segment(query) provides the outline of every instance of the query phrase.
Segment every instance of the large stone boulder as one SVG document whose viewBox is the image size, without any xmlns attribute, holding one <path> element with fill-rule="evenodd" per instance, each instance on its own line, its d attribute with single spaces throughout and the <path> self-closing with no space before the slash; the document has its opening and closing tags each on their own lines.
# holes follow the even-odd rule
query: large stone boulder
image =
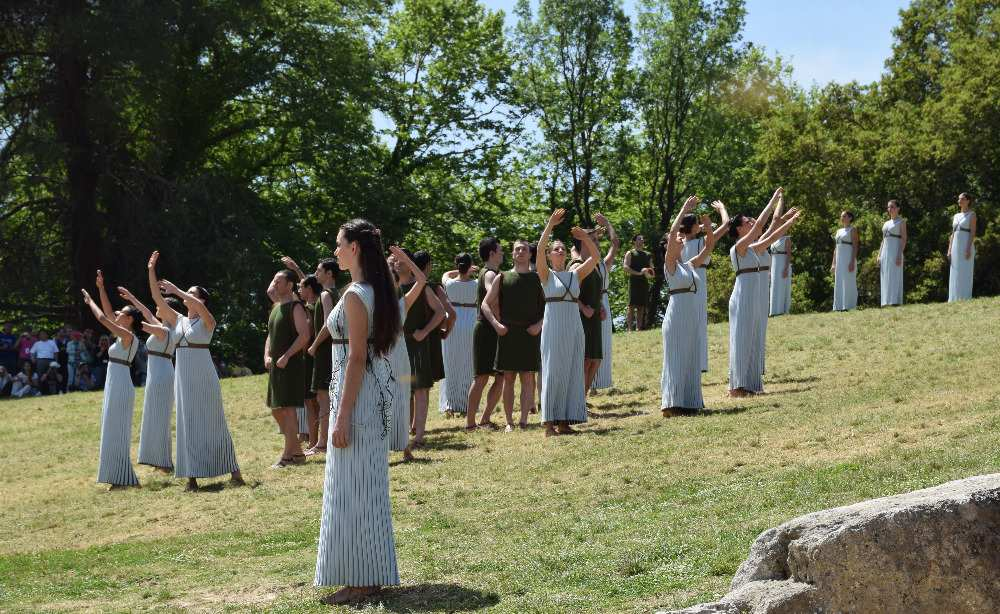
<svg viewBox="0 0 1000 614">
<path fill-rule="evenodd" d="M 1000 612 L 1000 473 L 950 482 L 936 487 L 808 514 L 766 531 L 755 540 L 748 557 L 734 576 L 730 593 L 718 602 L 683 609 L 676 614 L 768 614 L 817 613 L 946 614 Z"/>
</svg>

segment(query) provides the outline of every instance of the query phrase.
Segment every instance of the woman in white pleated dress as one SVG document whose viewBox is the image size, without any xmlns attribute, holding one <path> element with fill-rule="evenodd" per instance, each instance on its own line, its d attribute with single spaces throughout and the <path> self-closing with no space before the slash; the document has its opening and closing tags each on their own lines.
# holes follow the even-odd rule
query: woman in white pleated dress
<svg viewBox="0 0 1000 614">
<path fill-rule="evenodd" d="M 174 466 L 172 460 L 171 421 L 174 399 L 174 369 L 172 360 L 175 346 L 173 332 L 169 327 L 164 326 L 158 318 L 126 288 L 118 287 L 119 295 L 139 310 L 143 316 L 142 328 L 148 335 L 145 343 L 148 357 L 147 371 L 138 455 L 138 463 L 151 466 L 165 472 L 172 472 Z M 179 301 L 170 296 L 165 302 L 176 311 L 182 307 Z"/>
<path fill-rule="evenodd" d="M 609 249 L 603 259 L 598 262 L 597 271 L 602 281 L 602 308 L 603 312 L 602 327 L 602 352 L 603 358 L 590 389 L 592 391 L 612 388 L 613 384 L 612 369 L 612 353 L 613 319 L 609 298 L 609 291 L 611 275 L 620 246 L 620 241 L 612 224 L 603 214 L 597 213 L 594 220 L 607 232 L 610 245 Z"/>
<path fill-rule="evenodd" d="M 366 220 L 353 220 L 341 226 L 337 238 L 336 256 L 341 267 L 349 271 L 352 279 L 327 322 L 333 345 L 333 370 L 331 382 L 331 429 L 326 462 L 322 510 L 315 580 L 317 586 L 342 585 L 341 589 L 323 599 L 326 604 L 343 604 L 359 600 L 376 592 L 383 586 L 399 584 L 388 484 L 388 457 L 393 409 L 391 396 L 395 393 L 389 358 L 393 345 L 399 343 L 401 324 L 396 286 L 383 254 L 380 230 Z"/>
<path fill-rule="evenodd" d="M 976 251 L 974 242 L 977 235 L 977 215 L 972 209 L 972 199 L 968 194 L 963 192 L 959 196 L 958 203 L 961 211 L 953 216 L 952 228 L 947 255 L 950 261 L 948 302 L 972 299 L 972 295 L 974 266 Z"/>
<path fill-rule="evenodd" d="M 843 211 L 840 218 L 841 227 L 834 236 L 835 244 L 831 266 L 831 270 L 834 274 L 834 290 L 833 311 L 846 311 L 855 309 L 857 305 L 857 258 L 859 251 L 859 233 L 852 225 L 855 215 L 849 211 Z"/>
<path fill-rule="evenodd" d="M 880 268 L 880 286 L 881 306 L 898 306 L 903 304 L 903 274 L 904 252 L 907 240 L 907 233 L 906 222 L 899 214 L 899 205 L 897 200 L 890 200 L 887 204 L 887 211 L 890 219 L 883 224 L 882 230 L 883 238 L 880 248 L 878 257 Z"/>
<path fill-rule="evenodd" d="M 729 396 L 742 397 L 763 392 L 763 377 L 765 347 L 764 328 L 761 324 L 762 319 L 766 321 L 769 309 L 767 295 L 761 291 L 762 279 L 761 254 L 780 237 L 784 235 L 799 216 L 798 209 L 791 209 L 766 233 L 762 232 L 784 192 L 779 187 L 757 220 L 739 213 L 730 220 L 729 233 L 737 241 L 730 251 L 731 263 L 737 275 L 729 303 L 730 354 L 729 359 Z"/>
<path fill-rule="evenodd" d="M 479 283 L 470 276 L 473 261 L 471 255 L 463 252 L 454 259 L 458 276 L 453 278 L 446 273 L 442 278 L 442 285 L 447 298 L 455 313 L 455 320 L 447 337 L 442 340 L 442 349 L 445 371 L 445 377 L 439 393 L 439 406 L 441 411 L 445 413 L 466 415 L 467 411 L 469 390 L 473 379 L 473 336 L 478 313 L 477 292 Z"/>
<path fill-rule="evenodd" d="M 102 410 L 100 450 L 97 482 L 110 485 L 113 490 L 139 485 L 139 481 L 134 471 L 130 456 L 131 429 L 134 410 L 135 392 L 131 377 L 131 364 L 137 353 L 140 342 L 138 334 L 142 320 L 141 315 L 135 307 L 128 306 L 117 312 L 113 311 L 105 290 L 102 272 L 98 270 L 96 279 L 102 306 L 97 305 L 86 290 L 82 290 L 84 302 L 98 321 L 117 338 L 109 349 Z"/>
<path fill-rule="evenodd" d="M 716 242 L 716 234 L 712 231 L 709 216 L 702 217 L 700 227 L 706 229 L 706 237 L 685 241 L 685 233 L 681 229 L 683 220 L 691 215 L 691 211 L 698 202 L 698 198 L 693 196 L 688 198 L 668 233 L 665 248 L 663 271 L 669 287 L 669 298 L 661 327 L 663 354 L 661 373 L 661 414 L 665 417 L 678 416 L 698 411 L 704 407 L 701 376 L 704 369 L 702 364 L 704 303 L 698 288 L 702 280 L 695 269 L 706 263 Z M 693 258 L 683 260 L 684 243 L 701 244 L 701 249 Z M 695 232 L 693 227 L 698 224 L 697 220 L 688 227 L 688 234 Z"/>
<path fill-rule="evenodd" d="M 557 209 L 551 214 L 537 245 L 535 265 L 545 298 L 543 325 L 541 335 L 541 421 L 545 427 L 545 437 L 574 433 L 571 425 L 586 422 L 587 414 L 584 374 L 585 335 L 579 311 L 580 282 L 594 271 L 598 261 L 597 248 L 588 232 L 576 227 L 572 228 L 572 235 L 584 244 L 587 259 L 572 271 L 566 271 L 567 252 L 566 244 L 556 239 L 549 250 L 549 240 L 553 229 L 561 223 L 565 216 L 565 209 Z"/>
<path fill-rule="evenodd" d="M 721 215 L 721 223 L 715 228 L 703 228 L 695 214 L 691 213 L 685 214 L 680 223 L 680 230 L 683 242 L 680 258 L 680 262 L 687 262 L 697 257 L 705 246 L 705 235 L 712 234 L 715 242 L 728 232 L 729 216 L 725 206 L 722 202 L 717 200 L 710 205 Z M 695 268 L 695 273 L 699 279 L 696 288 L 696 295 L 702 306 L 701 323 L 699 327 L 701 357 L 700 362 L 702 372 L 708 371 L 707 313 L 707 269 L 711 262 L 711 250 L 707 258 L 699 263 Z"/>
<path fill-rule="evenodd" d="M 791 267 L 792 249 L 792 242 L 790 237 L 784 236 L 771 245 L 770 252 L 772 259 L 770 273 L 770 305 L 769 316 L 775 316 L 787 314 L 790 310 L 792 271 Z"/>
<path fill-rule="evenodd" d="M 147 265 L 151 293 L 164 322 L 172 327 L 175 341 L 175 369 L 174 392 L 176 412 L 176 438 L 175 477 L 187 479 L 186 491 L 196 491 L 199 487 L 197 479 L 231 474 L 230 483 L 235 486 L 244 485 L 224 411 L 220 382 L 209 348 L 216 325 L 215 318 L 207 308 L 208 294 L 202 286 L 192 286 L 185 292 L 168 280 L 157 280 L 155 268 L 160 254 L 154 251 Z M 187 311 L 187 316 L 183 316 L 167 304 L 162 293 L 179 297 Z"/>
</svg>

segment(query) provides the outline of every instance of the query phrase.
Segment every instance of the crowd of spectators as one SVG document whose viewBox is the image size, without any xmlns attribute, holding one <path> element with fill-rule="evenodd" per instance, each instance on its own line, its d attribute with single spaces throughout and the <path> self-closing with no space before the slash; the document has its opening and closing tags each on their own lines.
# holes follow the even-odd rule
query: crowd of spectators
<svg viewBox="0 0 1000 614">
<path fill-rule="evenodd" d="M 93 329 L 76 330 L 65 326 L 51 334 L 45 330 L 24 330 L 15 332 L 13 322 L 4 323 L 0 335 L 0 397 L 21 398 L 31 396 L 61 394 L 74 391 L 86 391 L 103 389 L 109 358 L 108 352 L 113 341 L 108 334 L 97 335 Z M 137 387 L 145 384 L 147 358 L 145 345 L 141 344 L 132 365 L 132 379 Z M 230 367 L 216 359 L 216 365 L 221 377 L 246 374 L 244 368 Z"/>
</svg>

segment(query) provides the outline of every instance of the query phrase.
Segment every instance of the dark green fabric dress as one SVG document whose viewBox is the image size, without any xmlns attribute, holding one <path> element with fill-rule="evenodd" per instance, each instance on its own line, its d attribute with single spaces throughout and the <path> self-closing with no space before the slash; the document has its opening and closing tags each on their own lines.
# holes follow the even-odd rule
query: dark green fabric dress
<svg viewBox="0 0 1000 614">
<path fill-rule="evenodd" d="M 277 361 L 294 343 L 298 335 L 294 323 L 294 310 L 302 308 L 302 303 L 298 301 L 291 301 L 286 303 L 276 304 L 272 307 L 268 323 L 269 353 L 273 363 L 269 373 L 267 397 L 267 404 L 270 408 L 293 407 L 301 407 L 305 396 L 306 382 L 305 362 L 303 358 L 303 352 L 299 352 L 289 360 L 284 369 L 276 366 Z"/>
<path fill-rule="evenodd" d="M 641 275 L 638 276 L 629 274 L 629 306 L 646 307 L 648 303 L 649 289 L 649 283 L 645 276 Z M 650 255 L 645 251 L 631 250 L 630 269 L 641 271 L 645 268 L 650 266 Z"/>
<path fill-rule="evenodd" d="M 412 382 L 411 389 L 420 389 L 431 388 L 435 382 L 433 360 L 431 349 L 431 334 L 422 341 L 418 341 L 413 337 L 413 333 L 425 327 L 434 314 L 426 301 L 426 289 L 412 305 L 406 315 L 403 327 L 410 362 Z M 404 296 L 413 287 L 413 283 L 400 285 L 400 289 Z"/>
<path fill-rule="evenodd" d="M 311 391 L 329 390 L 332 371 L 332 341 L 328 337 L 317 349 L 314 360 L 311 376 Z M 316 303 L 312 321 L 314 337 L 320 333 L 326 325 L 322 299 Z M 335 307 L 339 300 L 340 293 L 336 286 L 325 290 L 330 296 Z"/>
<path fill-rule="evenodd" d="M 433 380 L 436 382 L 445 379 L 445 374 L 441 333 L 440 328 L 435 328 L 428 337 L 431 360 Z M 441 287 L 441 284 L 437 282 L 428 282 L 427 287 L 433 293 L 437 294 L 437 289 Z"/>
<path fill-rule="evenodd" d="M 304 378 L 304 400 L 315 400 L 316 396 L 316 392 L 312 387 L 312 376 L 314 368 L 315 359 L 306 351 L 302 351 L 305 377 Z M 312 304 L 304 304 L 306 311 L 309 324 L 312 326 L 315 320 L 315 312 L 318 308 L 322 312 L 322 305 L 318 301 Z M 315 337 L 315 331 L 310 339 L 310 343 Z"/>
<path fill-rule="evenodd" d="M 508 271 L 502 274 L 499 298 L 501 321 L 508 329 L 507 334 L 498 338 L 495 367 L 496 371 L 537 372 L 540 366 L 540 343 L 541 335 L 530 335 L 527 331 L 528 327 L 543 319 L 545 302 L 544 295 L 540 280 L 536 272 L 520 273 Z"/>
<path fill-rule="evenodd" d="M 603 287 L 603 281 L 597 267 L 581 282 L 580 297 L 581 302 L 594 310 L 593 315 L 588 318 L 581 311 L 580 316 L 585 336 L 585 347 L 584 358 L 589 359 L 603 359 L 602 323 L 600 313 L 602 305 L 601 294 Z M 582 264 L 581 260 L 575 259 L 570 262 L 570 266 Z"/>
<path fill-rule="evenodd" d="M 478 282 L 478 318 L 474 328 L 473 339 L 473 352 L 474 372 L 476 376 L 497 374 L 495 366 L 496 361 L 497 341 L 496 330 L 484 316 L 481 306 L 487 293 L 485 282 L 486 272 L 491 269 L 485 269 L 481 272 Z"/>
</svg>

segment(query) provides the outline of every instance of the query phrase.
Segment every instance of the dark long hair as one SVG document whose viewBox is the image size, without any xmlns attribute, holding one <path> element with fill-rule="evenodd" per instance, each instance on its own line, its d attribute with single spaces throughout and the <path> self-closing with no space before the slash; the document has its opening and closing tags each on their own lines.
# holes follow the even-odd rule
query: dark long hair
<svg viewBox="0 0 1000 614">
<path fill-rule="evenodd" d="M 130 329 L 134 336 L 138 336 L 142 329 L 143 315 L 137 308 L 131 305 L 129 305 L 122 308 L 121 312 L 131 317 L 132 319 L 132 324 Z"/>
<path fill-rule="evenodd" d="M 398 338 L 401 326 L 399 306 L 393 279 L 384 256 L 380 231 L 368 220 L 357 218 L 343 224 L 341 228 L 347 241 L 357 242 L 360 249 L 360 263 L 365 282 L 371 285 L 374 297 L 373 314 L 373 330 L 369 332 L 374 353 L 386 356 Z"/>
<path fill-rule="evenodd" d="M 460 274 L 464 274 L 468 272 L 473 263 L 471 255 L 464 252 L 459 254 L 455 257 L 454 262 Z"/>
<path fill-rule="evenodd" d="M 728 230 L 728 235 L 733 238 L 739 238 L 738 228 L 742 225 L 747 217 L 744 213 L 737 213 L 731 218 L 730 223 Z"/>
</svg>

